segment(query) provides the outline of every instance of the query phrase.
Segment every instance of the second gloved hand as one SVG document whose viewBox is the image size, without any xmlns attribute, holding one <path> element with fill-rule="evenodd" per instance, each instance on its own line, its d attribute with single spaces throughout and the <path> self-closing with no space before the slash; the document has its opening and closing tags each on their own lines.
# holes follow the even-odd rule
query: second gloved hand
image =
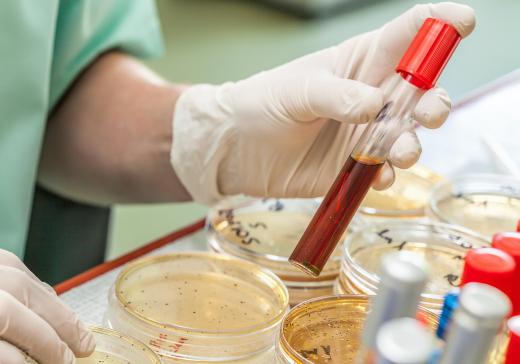
<svg viewBox="0 0 520 364">
<path fill-rule="evenodd" d="M 317 197 L 325 194 L 360 136 L 366 122 L 373 120 L 383 105 L 384 96 L 378 86 L 389 76 L 425 19 L 429 17 L 439 18 L 452 24 L 464 38 L 471 33 L 475 25 L 473 9 L 449 2 L 432 5 L 418 5 L 377 30 L 357 36 L 339 45 L 304 57 L 269 71 L 263 72 L 245 80 L 220 86 L 198 85 L 187 89 L 177 102 L 173 125 L 174 133 L 172 152 L 172 164 L 178 176 L 196 201 L 212 204 L 224 196 L 242 193 L 253 196 L 286 197 Z M 411 131 L 402 135 L 391 149 L 389 161 L 375 182 L 375 188 L 387 188 L 394 180 L 392 165 L 407 169 L 419 159 L 421 148 L 415 132 Z M 437 128 L 445 121 L 450 111 L 451 103 L 445 91 L 439 88 L 427 91 L 418 104 L 414 113 L 416 121 L 429 128 Z"/>
<path fill-rule="evenodd" d="M 0 249 L 0 364 L 12 364 L 33 363 L 29 358 L 33 358 L 40 364 L 75 364 L 75 354 L 79 357 L 87 356 L 95 349 L 95 339 L 79 320 L 77 316 L 59 299 L 51 287 L 44 284 L 26 268 L 18 258 L 9 252 Z"/>
</svg>

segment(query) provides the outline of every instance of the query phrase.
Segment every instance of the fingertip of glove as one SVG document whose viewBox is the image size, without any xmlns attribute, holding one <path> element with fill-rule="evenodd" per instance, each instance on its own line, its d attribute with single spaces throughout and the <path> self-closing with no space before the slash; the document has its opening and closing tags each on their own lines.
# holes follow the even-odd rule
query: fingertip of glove
<svg viewBox="0 0 520 364">
<path fill-rule="evenodd" d="M 463 39 L 472 33 L 476 25 L 476 17 L 474 9 L 468 5 L 451 2 L 444 2 L 433 5 L 436 9 L 435 13 L 438 13 L 438 15 L 451 23 L 455 27 Z"/>
<path fill-rule="evenodd" d="M 80 341 L 80 344 L 76 353 L 75 354 L 79 357 L 86 357 L 92 354 L 96 347 L 96 340 L 94 334 L 89 330 L 85 328 L 81 328 L 82 330 Z"/>
<path fill-rule="evenodd" d="M 358 90 L 359 94 L 360 105 L 359 114 L 359 119 L 358 117 L 360 123 L 366 123 L 374 119 L 382 108 L 384 103 L 384 99 L 383 92 L 378 88 L 365 85 L 365 87 L 362 87 Z"/>
<path fill-rule="evenodd" d="M 391 187 L 394 182 L 395 178 L 395 174 L 393 168 L 387 163 L 385 163 L 385 164 L 381 170 L 374 183 L 372 187 L 373 187 L 374 190 L 379 191 L 384 190 L 390 187 Z"/>
</svg>

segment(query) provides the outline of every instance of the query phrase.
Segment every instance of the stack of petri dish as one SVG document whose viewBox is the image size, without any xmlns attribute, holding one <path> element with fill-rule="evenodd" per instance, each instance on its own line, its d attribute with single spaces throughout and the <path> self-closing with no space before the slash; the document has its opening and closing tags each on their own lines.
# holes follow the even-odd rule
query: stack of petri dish
<svg viewBox="0 0 520 364">
<path fill-rule="evenodd" d="M 355 363 L 358 353 L 361 348 L 361 335 L 369 308 L 369 297 L 360 295 L 354 296 L 330 296 L 307 301 L 295 307 L 287 314 L 282 323 L 276 345 L 276 364 L 334 364 Z M 436 316 L 430 311 L 421 309 L 422 316 L 433 331 L 436 325 Z"/>
<path fill-rule="evenodd" d="M 288 292 L 282 281 L 274 274 L 254 263 L 211 253 L 200 252 L 196 253 L 181 253 L 149 257 L 136 261 L 125 268 L 119 275 L 109 297 L 109 307 L 104 320 L 108 326 L 137 338 L 145 343 L 161 356 L 164 363 L 208 362 L 245 363 L 258 364 L 272 362 L 275 335 L 282 319 L 288 308 Z"/>
<path fill-rule="evenodd" d="M 470 248 L 489 246 L 489 241 L 467 229 L 447 224 L 409 220 L 402 221 L 389 221 L 370 225 L 349 235 L 345 241 L 341 271 L 335 286 L 335 293 L 342 294 L 357 294 L 372 295 L 376 294 L 379 277 L 379 269 L 382 256 L 389 253 L 399 251 L 410 251 L 416 254 L 423 256 L 430 266 L 430 279 L 422 299 L 422 306 L 436 312 L 441 310 L 444 295 L 451 289 L 459 286 L 465 255 Z"/>
<path fill-rule="evenodd" d="M 314 278 L 304 273 L 288 262 L 288 258 L 305 230 L 320 203 L 320 199 L 232 199 L 218 206 L 209 213 L 206 226 L 209 246 L 212 251 L 250 261 L 270 270 L 283 280 L 289 291 L 290 302 L 292 306 L 308 299 L 332 294 L 334 282 L 339 274 L 341 262 L 341 248 L 338 248 L 329 261 L 319 278 Z"/>
<path fill-rule="evenodd" d="M 96 339 L 96 350 L 92 355 L 87 358 L 76 359 L 76 364 L 126 364 L 130 363 L 149 364 L 162 364 L 159 356 L 141 342 L 112 330 L 98 327 L 92 327 L 91 329 Z"/>
<path fill-rule="evenodd" d="M 464 175 L 437 185 L 434 189 L 428 207 L 428 214 L 432 219 L 443 222 L 463 226 L 476 232 L 489 239 L 497 232 L 515 231 L 520 217 L 520 178 L 501 175 Z"/>
<path fill-rule="evenodd" d="M 430 170 L 420 165 L 416 165 L 409 169 L 395 169 L 396 176 L 395 183 L 388 189 L 381 191 L 370 189 L 365 198 L 359 210 L 359 217 L 364 219 L 368 222 L 376 222 L 387 219 L 425 219 L 426 215 L 426 209 L 432 190 L 436 184 L 442 181 L 442 177 L 436 174 Z"/>
</svg>

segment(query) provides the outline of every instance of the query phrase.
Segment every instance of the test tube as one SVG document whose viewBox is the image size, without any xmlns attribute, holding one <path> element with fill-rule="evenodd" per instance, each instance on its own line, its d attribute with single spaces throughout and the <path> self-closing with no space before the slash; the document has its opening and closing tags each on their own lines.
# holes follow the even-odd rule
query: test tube
<svg viewBox="0 0 520 364">
<path fill-rule="evenodd" d="M 439 364 L 485 364 L 494 341 L 504 320 L 511 310 L 511 304 L 507 296 L 495 287 L 480 283 L 468 283 L 462 290 L 459 299 L 459 306 L 454 315 L 447 337 L 447 343 L 440 360 Z"/>
<path fill-rule="evenodd" d="M 396 73 L 382 83 L 382 88 L 385 95 L 385 104 L 374 121 L 369 123 L 350 156 L 347 160 L 291 256 L 290 261 L 311 275 L 318 276 L 338 243 L 386 160 L 393 144 L 402 133 L 413 127 L 413 109 L 425 91 L 433 87 L 459 42 L 461 38 L 453 26 L 437 19 L 428 18 L 424 23 L 396 68 Z"/>
<path fill-rule="evenodd" d="M 427 328 L 416 320 L 411 318 L 402 318 L 390 321 L 382 326 L 377 335 L 377 349 L 378 355 L 376 363 L 379 364 L 427 364 L 432 356 L 435 348 L 433 336 L 427 329 Z"/>
<path fill-rule="evenodd" d="M 364 349 L 360 353 L 358 359 L 358 363 L 363 363 L 370 362 L 376 349 L 376 335 L 383 324 L 393 319 L 406 317 L 415 318 L 422 291 L 427 283 L 428 277 L 426 263 L 421 256 L 408 252 L 401 252 L 388 255 L 382 258 L 381 271 L 381 280 L 378 288 L 377 295 L 373 298 L 371 311 L 366 320 L 362 337 Z"/>
</svg>

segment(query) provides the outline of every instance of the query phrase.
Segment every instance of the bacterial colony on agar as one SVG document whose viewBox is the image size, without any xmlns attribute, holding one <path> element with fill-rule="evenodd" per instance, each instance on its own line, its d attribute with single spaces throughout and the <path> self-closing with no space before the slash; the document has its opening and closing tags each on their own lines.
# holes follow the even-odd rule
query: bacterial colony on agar
<svg viewBox="0 0 520 364">
<path fill-rule="evenodd" d="M 277 345 L 277 355 L 278 363 L 297 364 L 342 364 L 354 362 L 362 346 L 361 337 L 365 319 L 369 310 L 369 297 L 358 295 L 357 296 L 325 297 L 305 302 L 293 309 L 283 320 Z M 430 312 L 422 311 L 427 322 L 432 328 L 435 324 L 437 318 Z"/>
<path fill-rule="evenodd" d="M 256 199 L 238 200 L 234 199 L 218 206 L 210 213 L 207 219 L 207 232 L 210 249 L 216 252 L 229 255 L 250 261 L 270 270 L 279 276 L 285 283 L 289 291 L 291 306 L 304 300 L 320 296 L 331 294 L 334 282 L 339 273 L 341 258 L 341 248 L 337 249 L 325 267 L 320 278 L 311 277 L 301 271 L 288 262 L 288 258 L 309 223 L 312 216 L 319 204 L 319 199 Z"/>
<path fill-rule="evenodd" d="M 130 265 L 119 276 L 114 288 L 114 295 L 109 299 L 108 324 L 119 331 L 128 332 L 150 346 L 163 357 L 175 360 L 197 360 L 238 359 L 267 350 L 272 347 L 274 334 L 280 321 L 288 308 L 288 293 L 282 282 L 274 274 L 249 262 L 209 253 L 179 253 L 142 259 Z"/>
<path fill-rule="evenodd" d="M 79 358 L 75 360 L 76 364 L 161 364 L 160 358 L 149 348 L 142 343 L 132 338 L 119 333 L 115 331 L 99 327 L 92 327 L 91 330 L 96 339 L 96 351 L 86 358 Z"/>
</svg>

